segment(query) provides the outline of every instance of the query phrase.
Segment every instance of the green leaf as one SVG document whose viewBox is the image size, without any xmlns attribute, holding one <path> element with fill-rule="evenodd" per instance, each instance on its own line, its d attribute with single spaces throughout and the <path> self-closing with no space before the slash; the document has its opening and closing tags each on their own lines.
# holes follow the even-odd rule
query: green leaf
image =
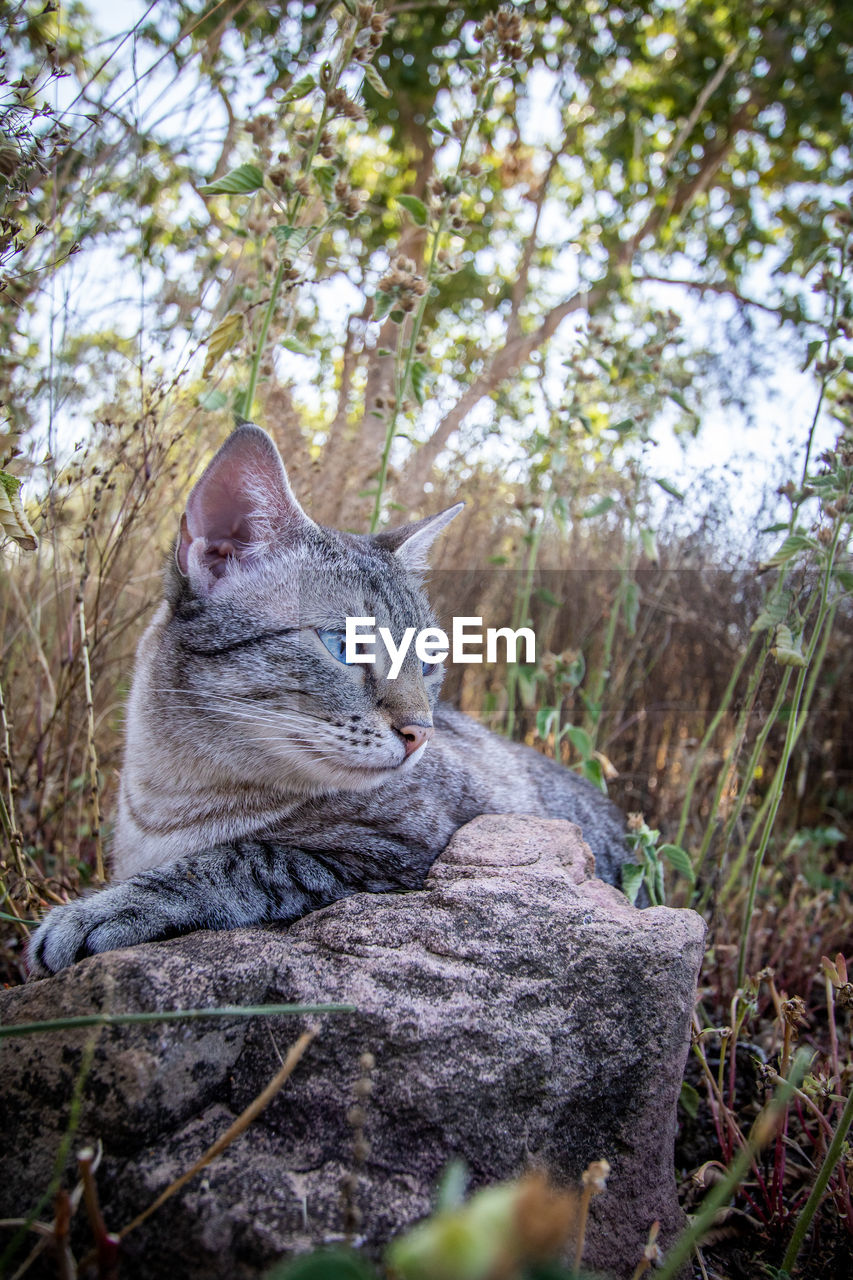
<svg viewBox="0 0 853 1280">
<path fill-rule="evenodd" d="M 427 367 L 421 362 L 417 361 L 412 364 L 410 377 L 412 392 L 418 405 L 423 405 L 425 399 L 426 383 L 428 372 Z"/>
<path fill-rule="evenodd" d="M 816 339 L 808 342 L 806 357 L 801 371 L 805 372 L 810 366 L 823 346 L 824 339 Z"/>
<path fill-rule="evenodd" d="M 751 632 L 758 633 L 769 629 L 784 621 L 788 614 L 791 602 L 790 592 L 785 591 L 766 603 L 764 608 L 750 628 Z"/>
<path fill-rule="evenodd" d="M 833 576 L 845 592 L 849 592 L 853 591 L 853 571 L 838 568 L 833 569 Z"/>
<path fill-rule="evenodd" d="M 367 1265 L 363 1259 L 357 1255 L 341 1249 L 319 1249 L 282 1263 L 266 1273 L 266 1280 L 376 1280 L 376 1271 Z"/>
<path fill-rule="evenodd" d="M 771 652 L 781 666 L 787 666 L 801 668 L 806 666 L 807 662 L 802 650 L 802 638 L 799 636 L 795 638 L 790 628 L 785 623 L 777 625 L 774 645 L 771 649 Z"/>
<path fill-rule="evenodd" d="M 243 164 L 211 183 L 206 184 L 199 189 L 203 195 L 224 194 L 245 194 L 253 192 L 261 188 L 263 184 L 263 174 L 260 168 L 252 164 Z"/>
<path fill-rule="evenodd" d="M 374 306 L 373 319 L 379 321 L 385 318 L 390 311 L 395 299 L 393 295 L 378 290 L 374 296 Z"/>
<path fill-rule="evenodd" d="M 679 846 L 671 844 L 665 844 L 660 846 L 657 853 L 666 858 L 674 870 L 686 877 L 692 886 L 695 882 L 695 875 L 691 860 L 686 851 Z"/>
<path fill-rule="evenodd" d="M 611 509 L 615 504 L 616 500 L 612 497 L 605 497 L 591 507 L 588 508 L 581 513 L 581 518 L 591 518 L 605 513 Z"/>
<path fill-rule="evenodd" d="M 805 535 L 795 533 L 788 536 L 777 550 L 762 567 L 778 567 L 788 563 L 804 551 L 818 549 L 818 543 Z"/>
<path fill-rule="evenodd" d="M 33 551 L 38 548 L 38 539 L 25 513 L 19 494 L 21 479 L 0 469 L 0 541 L 4 536 L 10 538 L 23 549 Z"/>
<path fill-rule="evenodd" d="M 291 87 L 284 95 L 281 101 L 285 103 L 292 102 L 303 98 L 309 94 L 316 86 L 316 81 L 314 76 L 309 74 L 301 78 L 291 86 Z"/>
<path fill-rule="evenodd" d="M 411 214 L 417 225 L 422 226 L 426 225 L 428 218 L 428 211 L 426 206 L 419 198 L 409 195 L 402 195 L 397 197 L 397 202 Z"/>
<path fill-rule="evenodd" d="M 455 1209 L 463 1204 L 470 1179 L 470 1173 L 467 1166 L 463 1160 L 457 1158 L 450 1161 L 443 1172 L 438 1185 L 436 1200 L 436 1208 L 438 1212 Z"/>
<path fill-rule="evenodd" d="M 517 685 L 522 704 L 527 709 L 531 709 L 536 703 L 536 673 L 532 668 L 518 667 Z"/>
<path fill-rule="evenodd" d="M 299 355 L 308 356 L 314 354 L 306 345 L 294 337 L 289 337 L 282 340 L 281 346 L 289 351 Z"/>
<path fill-rule="evenodd" d="M 556 717 L 556 708 L 552 707 L 543 707 L 537 712 L 536 721 L 536 729 L 538 737 L 543 740 L 547 739 Z"/>
<path fill-rule="evenodd" d="M 586 662 L 583 654 L 579 653 L 577 657 L 569 664 L 565 674 L 565 678 L 568 684 L 573 688 L 577 688 L 583 680 L 586 670 Z"/>
<path fill-rule="evenodd" d="M 621 873 L 622 889 L 631 903 L 635 903 L 643 882 L 644 872 L 643 866 L 627 863 L 622 866 Z"/>
<path fill-rule="evenodd" d="M 282 224 L 272 228 L 272 233 L 281 251 L 287 250 L 295 255 L 311 238 L 318 229 L 316 225 L 295 227 Z"/>
<path fill-rule="evenodd" d="M 627 632 L 632 638 L 636 633 L 636 629 L 639 610 L 640 592 L 639 584 L 634 580 L 630 580 L 626 586 L 623 601 L 623 607 Z"/>
<path fill-rule="evenodd" d="M 568 737 L 572 744 L 584 760 L 593 756 L 593 746 L 592 741 L 589 735 L 584 729 L 569 725 L 563 730 L 563 734 Z"/>
<path fill-rule="evenodd" d="M 543 587 L 539 587 L 534 593 L 537 598 L 548 606 L 556 608 L 562 607 L 563 602 L 556 597 L 551 591 Z"/>
<path fill-rule="evenodd" d="M 602 766 L 598 759 L 592 757 L 583 761 L 582 766 L 582 774 L 599 789 L 603 794 L 607 795 L 607 788 Z"/>
<path fill-rule="evenodd" d="M 204 410 L 213 412 L 224 408 L 228 402 L 226 394 L 221 389 L 212 389 L 200 394 L 197 401 L 198 405 Z"/>
<path fill-rule="evenodd" d="M 6 496 L 10 499 L 18 494 L 22 483 L 20 479 L 0 469 L 0 486 L 5 492 Z"/>
<path fill-rule="evenodd" d="M 659 564 L 659 554 L 654 531 L 650 529 L 642 529 L 640 533 L 642 546 L 646 557 L 654 564 Z"/>
<path fill-rule="evenodd" d="M 207 340 L 207 355 L 203 369 L 202 376 L 206 378 L 221 358 L 239 342 L 242 337 L 244 329 L 244 318 L 242 313 L 229 313 L 213 330 Z"/>
<path fill-rule="evenodd" d="M 440 133 L 445 136 L 450 136 L 450 131 L 449 127 L 436 117 L 432 117 L 427 124 L 429 128 Z"/>
<path fill-rule="evenodd" d="M 391 91 L 385 83 L 381 76 L 372 63 L 367 63 L 364 67 L 364 77 L 372 89 L 383 98 L 387 99 L 391 97 Z"/>
<path fill-rule="evenodd" d="M 697 1090 L 690 1083 L 685 1080 L 681 1085 L 679 1097 L 680 1104 L 686 1113 L 692 1118 L 697 1118 L 700 1102 L 700 1096 Z"/>
<path fill-rule="evenodd" d="M 680 501 L 684 501 L 684 494 L 673 484 L 665 478 L 661 477 L 655 477 L 655 483 L 669 495 Z"/>
<path fill-rule="evenodd" d="M 334 185 L 338 176 L 337 170 L 332 165 L 320 165 L 315 167 L 311 171 L 312 175 L 315 179 L 326 201 L 331 203 L 334 193 Z"/>
</svg>

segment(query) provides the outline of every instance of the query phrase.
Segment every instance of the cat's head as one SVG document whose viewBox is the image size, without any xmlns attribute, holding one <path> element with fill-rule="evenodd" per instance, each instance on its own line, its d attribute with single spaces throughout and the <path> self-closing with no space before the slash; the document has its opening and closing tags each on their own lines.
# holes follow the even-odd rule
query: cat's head
<svg viewBox="0 0 853 1280">
<path fill-rule="evenodd" d="M 296 501 L 277 450 L 268 434 L 248 423 L 231 434 L 190 493 L 166 590 L 170 608 L 155 711 L 170 737 L 214 767 L 297 794 L 370 789 L 417 765 L 432 732 L 432 712 L 444 672 L 441 665 L 423 664 L 411 646 L 395 679 L 385 645 L 375 644 L 376 665 L 347 664 L 343 639 L 347 617 L 375 618 L 375 628 L 388 627 L 397 647 L 407 627 L 419 631 L 436 624 L 420 580 L 431 542 L 461 508 L 461 504 L 419 522 L 372 536 L 347 534 L 315 525 Z"/>
</svg>

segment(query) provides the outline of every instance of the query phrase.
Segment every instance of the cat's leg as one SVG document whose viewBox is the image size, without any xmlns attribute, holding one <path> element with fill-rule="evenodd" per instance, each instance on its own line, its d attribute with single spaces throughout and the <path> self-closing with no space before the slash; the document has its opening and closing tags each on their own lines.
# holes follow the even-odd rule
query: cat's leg
<svg viewBox="0 0 853 1280">
<path fill-rule="evenodd" d="M 269 841 L 251 839 L 205 851 L 138 874 L 129 879 L 52 910 L 32 935 L 27 953 L 31 977 L 40 978 L 62 970 L 89 955 L 180 935 L 199 929 L 225 929 L 271 921 L 288 922 L 353 892 L 351 877 L 307 853 Z"/>
</svg>

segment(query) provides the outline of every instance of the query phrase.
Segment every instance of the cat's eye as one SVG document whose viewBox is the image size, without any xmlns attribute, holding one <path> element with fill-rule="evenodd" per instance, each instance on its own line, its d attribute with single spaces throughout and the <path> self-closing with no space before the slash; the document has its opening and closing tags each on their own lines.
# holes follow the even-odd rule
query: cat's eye
<svg viewBox="0 0 853 1280">
<path fill-rule="evenodd" d="M 317 634 L 324 646 L 335 659 L 342 663 L 346 663 L 346 638 L 344 632 L 333 630 L 318 630 Z"/>
</svg>

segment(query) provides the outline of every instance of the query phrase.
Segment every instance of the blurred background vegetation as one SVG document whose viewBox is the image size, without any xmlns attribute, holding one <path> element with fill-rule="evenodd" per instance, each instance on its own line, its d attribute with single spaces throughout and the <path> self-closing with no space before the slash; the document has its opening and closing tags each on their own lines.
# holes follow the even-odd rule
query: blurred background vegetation
<svg viewBox="0 0 853 1280">
<path fill-rule="evenodd" d="M 277 439 L 299 498 L 318 521 L 359 531 L 430 513 L 462 496 L 468 504 L 439 547 L 432 591 L 440 611 L 536 627 L 536 666 L 451 670 L 446 694 L 478 717 L 566 761 L 630 811 L 639 865 L 657 899 L 699 907 L 711 925 L 697 1018 L 697 1078 L 685 1088 L 685 1197 L 695 1194 L 686 1172 L 732 1158 L 742 1120 L 761 1096 L 737 1037 L 777 1069 L 792 1034 L 814 1044 L 813 1089 L 792 1120 L 799 1157 L 754 1172 L 732 1207 L 732 1232 L 747 1231 L 749 1259 L 775 1256 L 825 1155 L 851 1083 L 847 973 L 820 960 L 851 948 L 850 821 L 853 756 L 850 629 L 853 334 L 851 176 L 853 9 L 848 3 L 532 0 L 493 14 L 489 4 L 201 1 L 0 4 L 0 428 L 8 541 L 0 590 L 4 977 L 19 982 L 28 919 L 97 877 L 121 759 L 122 708 L 137 638 L 159 595 L 159 577 L 191 479 L 240 416 L 259 422 Z M 849 1154 L 835 1163 L 809 1248 L 831 1269 L 853 1233 Z"/>
</svg>

